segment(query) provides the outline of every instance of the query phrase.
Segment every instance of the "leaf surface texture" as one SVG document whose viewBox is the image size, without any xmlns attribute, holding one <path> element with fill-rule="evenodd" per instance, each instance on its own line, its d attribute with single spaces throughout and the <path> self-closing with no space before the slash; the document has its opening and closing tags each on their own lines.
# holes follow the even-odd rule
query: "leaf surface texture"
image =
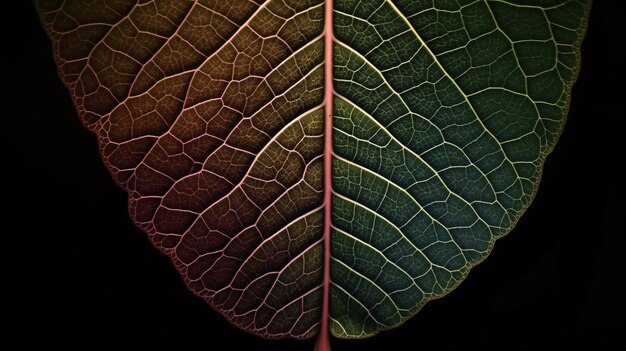
<svg viewBox="0 0 626 351">
<path fill-rule="evenodd" d="M 332 335 L 349 338 L 366 337 L 396 326 L 415 314 L 426 302 L 450 291 L 490 252 L 496 239 L 510 231 L 535 195 L 545 158 L 554 146 L 563 127 L 580 59 L 579 50 L 589 9 L 588 1 L 468 1 L 352 0 L 334 1 L 332 33 L 324 32 L 324 0 L 168 1 L 94 1 L 40 1 L 37 5 L 43 25 L 51 39 L 60 77 L 69 89 L 83 124 L 98 137 L 101 155 L 114 180 L 129 194 L 129 212 L 134 222 L 147 233 L 152 243 L 172 259 L 188 287 L 239 328 L 266 337 L 308 338 L 318 333 L 321 319 L 328 315 Z M 324 40 L 333 40 L 332 82 L 324 80 Z M 324 138 L 332 138 L 332 169 L 324 169 Z M 324 240 L 330 240 L 330 281 L 324 281 Z M 324 192 L 332 192 L 331 219 L 324 221 Z M 332 111 L 325 111 L 324 89 L 333 89 Z M 324 285 L 330 287 L 330 311 L 322 311 Z M 332 113 L 332 136 L 324 132 L 326 113 Z M 324 177 L 331 177 L 332 189 L 324 189 Z"/>
</svg>

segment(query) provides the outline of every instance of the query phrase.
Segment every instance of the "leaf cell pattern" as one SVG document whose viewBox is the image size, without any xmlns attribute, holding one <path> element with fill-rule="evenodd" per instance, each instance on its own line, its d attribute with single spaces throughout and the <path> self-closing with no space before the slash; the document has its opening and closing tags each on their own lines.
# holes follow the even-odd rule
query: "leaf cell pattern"
<svg viewBox="0 0 626 351">
<path fill-rule="evenodd" d="M 266 337 L 307 337 L 316 334 L 320 319 L 322 272 L 322 241 L 323 59 L 323 3 L 319 1 L 101 1 L 87 7 L 79 2 L 40 2 L 41 17 L 51 36 L 61 76 L 70 89 L 83 123 L 98 136 L 102 157 L 117 183 L 129 193 L 129 213 L 136 224 L 148 234 L 152 243 L 171 258 L 191 290 L 241 328 Z"/>
<path fill-rule="evenodd" d="M 331 332 L 339 337 L 355 338 L 369 336 L 398 325 L 413 315 L 429 300 L 443 295 L 458 285 L 472 267 L 486 257 L 496 239 L 509 231 L 534 197 L 545 157 L 552 149 L 563 125 L 569 102 L 569 89 L 577 74 L 579 43 L 582 37 L 587 6 L 584 2 L 553 2 L 552 6 L 541 7 L 543 1 L 526 1 L 519 4 L 503 1 L 346 0 L 335 2 L 334 88 L 336 95 L 334 106 L 331 295 Z"/>
<path fill-rule="evenodd" d="M 590 3 L 583 0 L 491 0 L 344 0 L 333 3 L 331 34 L 323 28 L 328 17 L 323 0 L 286 0 L 198 1 L 151 0 L 38 1 L 37 5 L 43 26 L 50 36 L 60 77 L 69 89 L 83 124 L 98 137 L 102 158 L 118 185 L 129 193 L 129 215 L 157 247 L 172 259 L 188 287 L 238 327 L 264 337 L 306 338 L 317 334 L 328 312 L 330 333 L 345 338 L 366 337 L 401 324 L 430 300 L 449 292 L 491 251 L 495 240 L 508 232 L 534 198 L 544 160 L 557 142 L 567 112 L 570 90 L 578 72 L 579 51 Z M 325 43 L 332 39 L 332 81 L 325 80 Z M 324 143 L 332 140 L 332 168 L 324 169 Z M 324 217 L 326 192 L 332 192 L 330 219 Z M 327 111 L 323 93 L 333 89 L 332 111 Z M 332 113 L 332 136 L 325 132 L 325 114 Z M 324 280 L 324 259 L 330 257 L 330 281 Z M 324 288 L 329 288 L 330 310 L 323 311 Z M 325 256 L 324 240 L 330 240 L 330 256 Z M 332 190 L 324 187 L 326 176 L 331 178 Z"/>
</svg>

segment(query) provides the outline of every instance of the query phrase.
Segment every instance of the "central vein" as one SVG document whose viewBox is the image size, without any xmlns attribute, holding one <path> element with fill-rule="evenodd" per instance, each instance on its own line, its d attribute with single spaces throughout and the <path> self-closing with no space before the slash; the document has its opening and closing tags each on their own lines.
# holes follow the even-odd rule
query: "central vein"
<svg viewBox="0 0 626 351">
<path fill-rule="evenodd" d="M 333 127 L 332 123 L 333 113 L 333 0 L 326 0 L 325 5 L 324 32 L 324 69 L 325 73 L 324 80 L 324 149 L 324 234 L 324 264 L 323 287 L 323 295 L 321 319 L 319 335 L 316 348 L 317 351 L 330 351 L 329 328 L 329 296 L 330 274 L 330 251 L 331 217 L 332 163 L 332 131 Z"/>
</svg>

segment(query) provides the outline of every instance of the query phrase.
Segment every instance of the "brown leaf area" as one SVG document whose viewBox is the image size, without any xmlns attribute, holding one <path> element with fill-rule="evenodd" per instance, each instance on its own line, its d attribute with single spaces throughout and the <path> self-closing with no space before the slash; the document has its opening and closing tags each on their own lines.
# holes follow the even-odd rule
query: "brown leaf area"
<svg viewBox="0 0 626 351">
<path fill-rule="evenodd" d="M 176 265 L 190 289 L 241 328 L 265 337 L 309 337 L 315 334 L 320 320 L 322 261 L 323 42 L 322 35 L 323 4 L 318 1 L 265 2 L 257 1 L 99 1 L 90 3 L 37 1 L 41 20 L 52 42 L 59 75 L 70 91 L 83 124 L 98 137 L 102 159 L 117 183 L 129 193 L 129 211 L 133 220 Z"/>
</svg>

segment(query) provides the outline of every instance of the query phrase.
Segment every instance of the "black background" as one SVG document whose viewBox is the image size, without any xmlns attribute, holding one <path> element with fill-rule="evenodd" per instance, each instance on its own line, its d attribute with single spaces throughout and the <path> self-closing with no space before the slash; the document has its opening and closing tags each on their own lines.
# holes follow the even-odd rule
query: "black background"
<svg viewBox="0 0 626 351">
<path fill-rule="evenodd" d="M 0 255 L 0 317 L 4 326 L 0 331 L 0 349 L 122 350 L 127 349 L 214 350 L 218 341 L 229 343 L 234 350 L 249 348 L 257 350 L 312 350 L 314 341 L 266 341 L 237 330 L 187 290 L 167 258 L 152 247 L 145 235 L 133 226 L 126 212 L 126 194 L 115 186 L 99 157 L 95 137 L 80 125 L 67 91 L 56 76 L 50 45 L 29 1 L 12 1 L 14 9 L 3 8 L 0 67 L 2 211 Z M 547 161 L 541 186 L 535 201 L 511 234 L 499 241 L 489 259 L 474 269 L 465 282 L 445 298 L 428 304 L 422 312 L 397 329 L 366 340 L 333 340 L 333 350 L 384 350 L 400 342 L 412 349 L 532 349 L 552 347 L 590 347 L 607 350 L 611 342 L 625 345 L 626 252 L 624 222 L 624 174 L 618 170 L 624 163 L 625 117 L 625 12 L 621 2 L 600 0 L 594 3 L 583 49 L 582 68 L 573 95 L 568 122 L 558 145 Z"/>
</svg>

